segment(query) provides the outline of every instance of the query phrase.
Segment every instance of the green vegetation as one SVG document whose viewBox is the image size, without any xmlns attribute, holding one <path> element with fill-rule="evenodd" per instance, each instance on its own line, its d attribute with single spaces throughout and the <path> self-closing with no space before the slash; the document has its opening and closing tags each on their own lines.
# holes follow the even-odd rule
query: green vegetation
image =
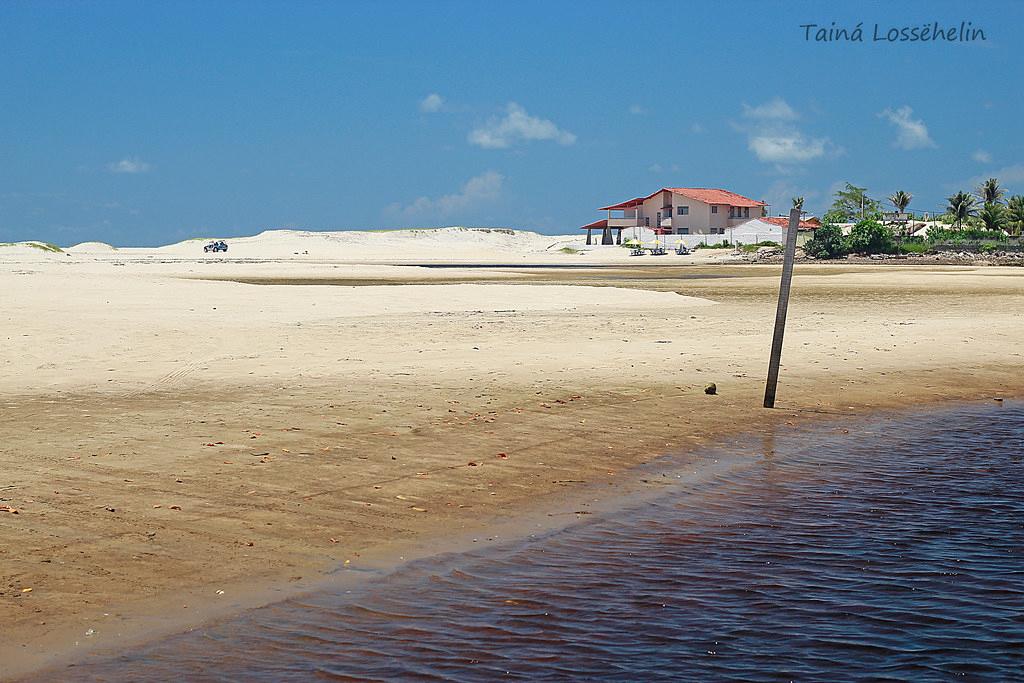
<svg viewBox="0 0 1024 683">
<path fill-rule="evenodd" d="M 890 195 L 889 200 L 899 213 L 904 213 L 907 207 L 910 203 L 913 197 L 913 195 L 902 190 L 900 190 Z"/>
<path fill-rule="evenodd" d="M 849 252 L 859 254 L 887 254 L 896 253 L 895 236 L 891 228 L 882 224 L 874 219 L 867 219 L 859 222 L 853 227 L 850 234 L 847 238 L 847 244 Z"/>
<path fill-rule="evenodd" d="M 860 221 L 853 226 L 849 235 L 844 236 L 840 227 L 833 222 L 825 223 L 804 246 L 805 253 L 816 258 L 839 258 L 851 253 L 865 255 L 898 253 L 895 236 L 891 228 L 880 223 L 876 218 L 872 217 Z"/>
<path fill-rule="evenodd" d="M 867 196 L 866 189 L 849 183 L 835 194 L 833 203 L 822 219 L 823 225 L 804 246 L 805 252 L 815 258 L 840 258 L 849 254 L 920 254 L 953 248 L 989 253 L 1005 250 L 1024 250 L 1020 237 L 1024 232 L 1024 195 L 1014 195 L 1004 199 L 1009 194 L 996 178 L 989 178 L 980 184 L 975 192 L 958 191 L 947 199 L 946 213 L 928 227 L 927 237 L 906 237 L 904 227 L 899 234 L 883 223 L 878 202 Z M 911 193 L 899 189 L 886 199 L 900 213 L 905 213 L 913 198 Z M 839 225 L 856 221 L 846 236 Z M 909 214 L 910 221 L 914 221 L 915 215 Z"/>
<path fill-rule="evenodd" d="M 985 204 L 1001 204 L 1002 198 L 1005 194 L 1005 189 L 1000 186 L 999 181 L 995 178 L 989 178 L 980 185 L 977 192 L 978 195 Z"/>
<path fill-rule="evenodd" d="M 691 249 L 710 249 L 731 248 L 731 245 L 727 239 L 723 239 L 722 242 L 718 243 L 713 242 L 705 244 L 706 243 L 699 243 Z"/>
<path fill-rule="evenodd" d="M 756 252 L 760 247 L 770 247 L 781 248 L 782 245 L 773 241 L 762 241 L 751 244 L 745 244 L 737 243 L 737 247 L 744 253 Z"/>
<path fill-rule="evenodd" d="M 964 222 L 973 216 L 977 215 L 976 198 L 968 193 L 960 191 L 948 198 L 948 204 L 947 213 L 952 219 L 953 224 L 958 228 L 962 227 Z"/>
<path fill-rule="evenodd" d="M 567 254 L 576 254 L 581 253 L 576 248 L 566 246 L 559 249 L 559 252 Z"/>
<path fill-rule="evenodd" d="M 1024 196 L 1019 195 L 1015 195 L 1009 198 L 1007 206 L 1008 224 L 1012 234 L 1019 236 L 1024 232 Z"/>
<path fill-rule="evenodd" d="M 29 241 L 31 242 L 13 243 L 0 243 L 0 247 L 20 246 L 19 245 L 53 253 L 64 253 L 63 249 L 51 243 Z"/>
<path fill-rule="evenodd" d="M 993 231 L 1002 231 L 1008 222 L 1007 210 L 1002 204 L 994 202 L 986 202 L 980 212 L 978 217 L 982 222 L 986 230 Z"/>
<path fill-rule="evenodd" d="M 859 187 L 847 182 L 842 190 L 837 191 L 834 196 L 834 202 L 826 215 L 831 214 L 837 219 L 835 222 L 850 222 L 858 218 L 863 219 L 880 211 L 881 207 L 879 202 L 867 196 L 867 188 Z"/>
<path fill-rule="evenodd" d="M 994 240 L 1006 240 L 1006 235 L 1001 231 L 993 231 L 982 228 L 969 228 L 960 230 L 956 230 L 933 227 L 928 232 L 928 241 L 932 243 L 953 243 L 969 241 Z"/>
<path fill-rule="evenodd" d="M 846 255 L 848 251 L 845 238 L 840 227 L 834 221 L 826 221 L 822 227 L 817 229 L 812 239 L 804 244 L 805 253 L 815 258 L 826 259 L 838 258 Z"/>
<path fill-rule="evenodd" d="M 931 251 L 931 245 L 922 238 L 918 237 L 912 237 L 904 240 L 900 243 L 899 248 L 900 253 L 909 254 L 924 254 Z"/>
</svg>

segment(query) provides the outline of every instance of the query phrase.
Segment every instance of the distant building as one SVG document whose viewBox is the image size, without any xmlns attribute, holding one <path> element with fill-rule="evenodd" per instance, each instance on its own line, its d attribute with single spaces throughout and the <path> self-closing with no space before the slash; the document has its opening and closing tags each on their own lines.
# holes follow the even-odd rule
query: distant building
<svg viewBox="0 0 1024 683">
<path fill-rule="evenodd" d="M 789 218 L 781 215 L 776 217 L 764 217 L 747 221 L 729 230 L 729 241 L 733 243 L 752 244 L 764 241 L 772 241 L 780 243 L 784 243 L 785 234 L 788 229 Z M 814 217 L 806 219 L 801 219 L 798 225 L 798 244 L 802 244 L 813 236 L 813 232 L 821 227 L 820 221 Z"/>
<path fill-rule="evenodd" d="M 808 217 L 810 218 L 800 220 L 798 228 L 799 231 L 813 231 L 823 226 L 817 217 Z M 789 222 L 789 218 L 785 216 L 780 216 L 776 217 L 770 217 L 760 218 L 761 221 L 775 225 L 783 229 L 787 229 Z"/>
<path fill-rule="evenodd" d="M 690 235 L 726 234 L 727 230 L 755 218 L 766 216 L 766 204 L 724 189 L 704 188 L 662 188 L 647 196 L 636 198 L 597 209 L 607 212 L 607 217 L 580 228 L 587 231 L 587 244 L 591 244 L 594 230 L 601 230 L 601 244 L 621 243 L 622 230 L 629 228 L 647 228 L 659 234 Z"/>
</svg>

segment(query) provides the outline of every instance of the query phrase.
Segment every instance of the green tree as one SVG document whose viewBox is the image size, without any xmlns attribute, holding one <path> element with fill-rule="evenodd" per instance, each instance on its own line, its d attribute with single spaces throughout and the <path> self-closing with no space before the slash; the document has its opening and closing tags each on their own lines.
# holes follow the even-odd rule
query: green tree
<svg viewBox="0 0 1024 683">
<path fill-rule="evenodd" d="M 992 202 L 987 202 L 979 213 L 979 216 L 986 230 L 1001 231 L 1006 227 L 1008 217 L 1006 208 L 1000 204 Z"/>
<path fill-rule="evenodd" d="M 813 237 L 804 246 L 805 253 L 815 258 L 838 258 L 848 253 L 846 240 L 840 227 L 833 222 L 826 222 L 823 226 L 817 229 Z"/>
<path fill-rule="evenodd" d="M 803 211 L 804 200 L 804 196 L 792 197 L 792 207 Z"/>
<path fill-rule="evenodd" d="M 848 243 L 849 250 L 854 253 L 863 254 L 873 254 L 892 253 L 896 252 L 895 238 L 892 230 L 888 227 L 873 219 L 865 219 L 854 225 L 849 236 Z"/>
<path fill-rule="evenodd" d="M 961 228 L 964 222 L 973 216 L 977 215 L 976 199 L 972 194 L 960 191 L 948 198 L 948 206 L 947 211 L 957 228 Z"/>
<path fill-rule="evenodd" d="M 843 216 L 845 222 L 875 214 L 881 209 L 877 201 L 867 196 L 867 188 L 854 186 L 847 181 L 844 188 L 835 192 L 834 201 L 830 210 Z"/>
<path fill-rule="evenodd" d="M 999 181 L 995 178 L 989 178 L 980 185 L 977 192 L 979 198 L 986 204 L 1002 204 L 1002 198 L 1005 194 L 1005 190 L 1000 186 Z"/>
<path fill-rule="evenodd" d="M 1024 233 L 1024 196 L 1019 195 L 1015 195 L 1009 198 L 1007 211 L 1008 223 L 1013 233 L 1018 236 Z"/>
<path fill-rule="evenodd" d="M 847 217 L 843 212 L 830 209 L 822 216 L 822 224 L 834 224 L 847 222 Z"/>
<path fill-rule="evenodd" d="M 903 213 L 913 198 L 913 195 L 902 190 L 900 190 L 890 195 L 889 200 L 899 213 Z"/>
</svg>

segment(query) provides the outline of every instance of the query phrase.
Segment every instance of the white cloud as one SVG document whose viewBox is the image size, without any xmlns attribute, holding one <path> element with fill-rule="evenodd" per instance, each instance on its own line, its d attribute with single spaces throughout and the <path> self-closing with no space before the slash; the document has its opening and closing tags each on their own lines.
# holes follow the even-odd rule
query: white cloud
<svg viewBox="0 0 1024 683">
<path fill-rule="evenodd" d="M 960 185 L 972 188 L 976 187 L 989 178 L 995 178 L 999 180 L 1001 185 L 1005 187 L 1010 184 L 1020 183 L 1024 183 L 1024 164 L 1015 164 L 986 172 L 975 176 Z"/>
<path fill-rule="evenodd" d="M 654 163 L 648 167 L 648 171 L 655 173 L 660 173 L 665 171 L 678 172 L 680 169 L 679 165 L 674 163 L 666 167 L 658 163 Z"/>
<path fill-rule="evenodd" d="M 572 133 L 561 129 L 552 121 L 529 115 L 523 107 L 512 101 L 506 108 L 506 116 L 499 118 L 492 118 L 486 124 L 471 131 L 468 136 L 468 142 L 486 149 L 496 149 L 507 148 L 521 141 L 552 140 L 561 145 L 572 145 L 576 140 L 576 136 Z"/>
<path fill-rule="evenodd" d="M 108 164 L 107 168 L 110 172 L 115 173 L 135 174 L 148 172 L 151 167 L 149 163 L 143 161 L 137 158 L 124 158 L 122 160 Z"/>
<path fill-rule="evenodd" d="M 405 206 L 393 204 L 388 207 L 389 212 L 408 217 L 430 215 L 447 216 L 460 211 L 500 197 L 505 177 L 496 171 L 487 171 L 468 180 L 457 192 L 433 198 L 422 196 Z"/>
<path fill-rule="evenodd" d="M 897 137 L 894 143 L 896 147 L 907 150 L 936 147 L 935 142 L 931 139 L 926 126 L 922 120 L 912 118 L 913 111 L 911 107 L 906 105 L 894 110 L 888 108 L 879 113 L 879 116 L 886 119 L 897 128 Z"/>
<path fill-rule="evenodd" d="M 702 134 L 706 130 L 702 124 L 698 122 L 693 122 L 690 127 L 690 132 L 693 134 Z"/>
<path fill-rule="evenodd" d="M 979 163 L 992 163 L 992 155 L 987 151 L 980 149 L 973 151 L 972 158 L 973 160 Z"/>
<path fill-rule="evenodd" d="M 801 196 L 805 198 L 803 209 L 809 213 L 814 213 L 816 204 L 821 196 L 819 192 L 804 185 L 794 183 L 788 180 L 779 180 L 771 184 L 759 197 L 769 204 L 771 215 L 775 216 L 782 215 L 787 215 L 792 205 L 792 198 Z"/>
<path fill-rule="evenodd" d="M 419 110 L 426 113 L 431 113 L 440 111 L 444 104 L 444 98 L 436 93 L 430 93 L 419 102 Z"/>
<path fill-rule="evenodd" d="M 827 139 L 815 138 L 809 138 L 798 132 L 794 132 L 776 135 L 757 135 L 749 137 L 748 148 L 762 161 L 782 164 L 807 162 L 825 155 L 827 143 Z"/>
<path fill-rule="evenodd" d="M 830 152 L 840 152 L 828 138 L 807 136 L 793 123 L 800 118 L 799 113 L 783 99 L 777 97 L 767 102 L 756 106 L 742 104 L 744 121 L 733 126 L 746 134 L 748 139 L 748 149 L 753 152 L 760 161 L 776 164 L 778 172 L 787 172 L 786 165 L 802 164 L 824 156 Z"/>
<path fill-rule="evenodd" d="M 629 113 L 636 115 L 646 114 L 647 110 L 642 106 L 638 104 L 632 104 L 629 108 Z"/>
<path fill-rule="evenodd" d="M 799 114 L 785 101 L 781 97 L 776 97 L 770 101 L 754 107 L 743 103 L 743 115 L 748 118 L 762 120 L 789 121 L 798 120 Z"/>
</svg>

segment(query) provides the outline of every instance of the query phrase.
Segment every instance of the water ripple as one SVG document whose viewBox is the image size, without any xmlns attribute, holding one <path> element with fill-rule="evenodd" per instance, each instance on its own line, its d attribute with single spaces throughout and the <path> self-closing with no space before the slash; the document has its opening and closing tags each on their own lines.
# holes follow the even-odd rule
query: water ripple
<svg viewBox="0 0 1024 683">
<path fill-rule="evenodd" d="M 538 541 L 417 562 L 354 595 L 325 593 L 260 609 L 206 631 L 175 637 L 114 659 L 60 671 L 65 680 L 321 681 L 659 680 L 1022 680 L 1024 671 L 1024 406 L 977 406 L 858 425 L 853 435 L 831 427 L 775 437 L 769 456 L 708 481 L 678 488 L 637 508 L 594 519 Z"/>
</svg>

